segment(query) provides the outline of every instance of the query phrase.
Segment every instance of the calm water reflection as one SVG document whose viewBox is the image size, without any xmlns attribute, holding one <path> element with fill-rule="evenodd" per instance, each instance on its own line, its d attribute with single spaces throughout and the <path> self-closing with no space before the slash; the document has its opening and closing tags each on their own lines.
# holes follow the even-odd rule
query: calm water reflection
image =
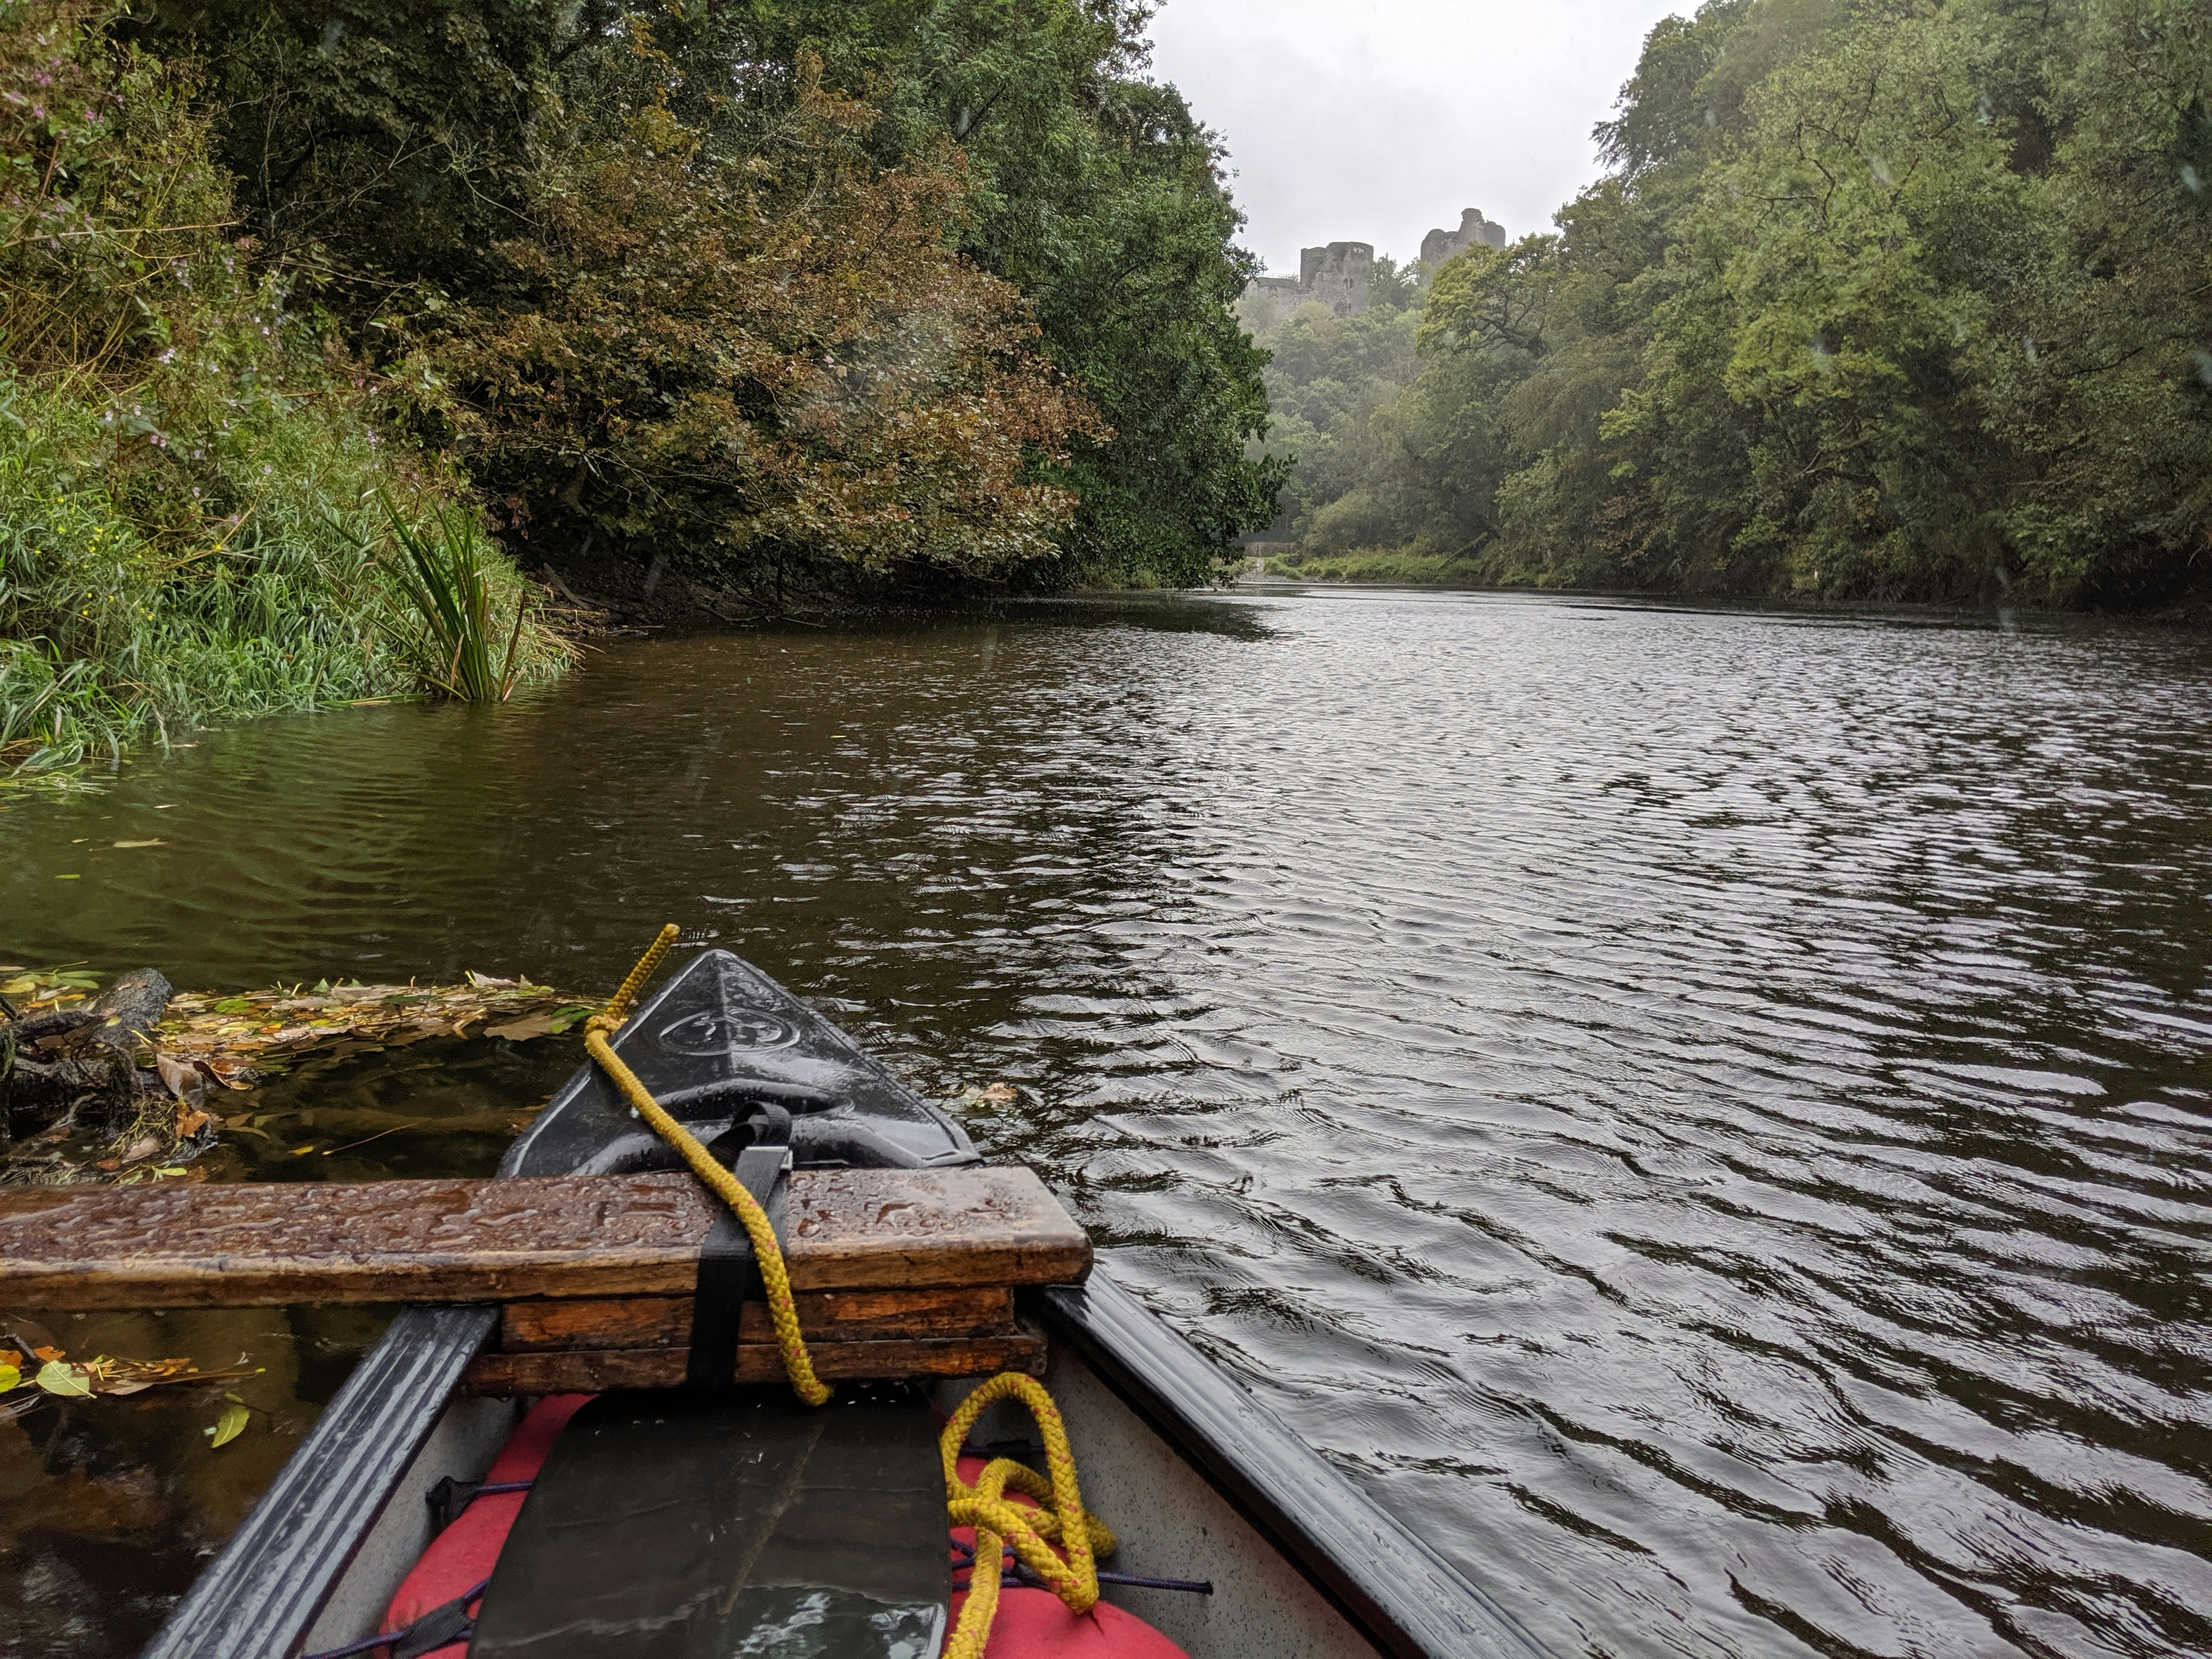
<svg viewBox="0 0 2212 1659">
<path fill-rule="evenodd" d="M 2212 1650 L 2211 1081 L 2211 651 L 2169 635 L 1725 614 L 1487 597 L 1314 594 L 1022 610 L 957 625 L 623 643 L 530 705 L 494 711 L 392 708 L 221 733 L 88 799 L 7 809 L 0 959 L 160 964 L 184 985 L 516 970 L 583 989 L 611 983 L 664 918 L 755 958 L 940 1096 L 1005 1079 L 1019 1102 L 969 1111 L 979 1140 L 1037 1164 L 1079 1206 L 1122 1276 L 1564 1650 L 1620 1654 L 2177 1654 Z M 477 1167 L 574 1056 L 547 1043 L 370 1056 L 272 1093 L 265 1130 L 225 1167 L 272 1173 L 296 1136 L 413 1124 L 301 1176 Z M 2 1504 L 18 1627 L 120 1548 L 35 1527 Z M 21 1650 L 127 1653 L 124 1618 Z M 57 1438 L 0 1455 L 58 1481 L 73 1454 Z M 327 1381 L 281 1386 L 302 1421 Z"/>
</svg>

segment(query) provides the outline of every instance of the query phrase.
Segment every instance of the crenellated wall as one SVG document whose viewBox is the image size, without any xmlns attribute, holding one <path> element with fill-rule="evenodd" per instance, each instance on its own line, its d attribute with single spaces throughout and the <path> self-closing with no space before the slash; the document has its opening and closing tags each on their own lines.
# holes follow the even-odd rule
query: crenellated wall
<svg viewBox="0 0 2212 1659">
<path fill-rule="evenodd" d="M 1503 225 L 1487 220 L 1479 209 L 1469 208 L 1463 210 L 1461 225 L 1455 232 L 1439 228 L 1431 229 L 1423 240 L 1419 258 L 1421 262 L 1432 269 L 1468 247 L 1478 244 L 1501 250 L 1506 246 L 1507 235 Z"/>
<path fill-rule="evenodd" d="M 1302 250 L 1298 276 L 1261 276 L 1247 288 L 1243 312 L 1249 326 L 1260 329 L 1287 318 L 1307 302 L 1322 303 L 1338 317 L 1355 316 L 1365 309 L 1376 257 L 1372 245 L 1353 241 L 1340 241 Z M 1487 220 L 1479 209 L 1464 209 L 1458 230 L 1431 229 L 1422 240 L 1421 262 L 1432 268 L 1475 243 L 1502 249 L 1507 238 L 1503 227 Z"/>
</svg>

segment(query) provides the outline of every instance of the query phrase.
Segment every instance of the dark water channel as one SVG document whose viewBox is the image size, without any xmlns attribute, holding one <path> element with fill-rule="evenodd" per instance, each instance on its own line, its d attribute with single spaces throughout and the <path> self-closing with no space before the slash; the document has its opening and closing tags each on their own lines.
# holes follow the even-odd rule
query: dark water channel
<svg viewBox="0 0 2212 1659">
<path fill-rule="evenodd" d="M 963 1113 L 980 1142 L 1036 1164 L 1080 1211 L 1119 1274 L 1564 1651 L 1629 1655 L 2171 1655 L 2212 1652 L 2212 649 L 2156 632 L 1729 614 L 1513 599 L 1320 593 L 1034 609 L 927 628 L 625 642 L 529 704 L 494 711 L 396 707 L 218 733 L 88 798 L 0 809 L 0 961 L 162 966 L 182 986 L 517 971 L 584 990 L 609 985 L 664 918 L 754 958 Z M 91 1401 L 0 1426 L 0 1654 L 127 1654 L 343 1375 L 374 1316 L 307 1310 L 76 1327 L 70 1344 L 260 1356 L 256 1430 L 210 1453 L 202 1404 Z M 261 1135 L 233 1135 L 223 1171 L 307 1179 L 481 1168 L 576 1055 L 552 1040 L 434 1044 L 365 1056 L 266 1091 Z"/>
</svg>

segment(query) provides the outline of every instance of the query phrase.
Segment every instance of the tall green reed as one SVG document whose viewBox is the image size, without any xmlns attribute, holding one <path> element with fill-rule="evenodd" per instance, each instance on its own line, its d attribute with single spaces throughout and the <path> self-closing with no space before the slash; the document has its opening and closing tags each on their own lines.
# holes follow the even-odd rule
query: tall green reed
<svg viewBox="0 0 2212 1659">
<path fill-rule="evenodd" d="M 378 550 L 380 566 L 417 614 L 422 630 L 412 639 L 400 638 L 425 686 L 459 702 L 506 702 L 523 673 L 518 653 L 526 621 L 527 595 L 517 586 L 504 651 L 494 665 L 500 629 L 494 572 L 501 562 L 474 514 L 434 504 L 427 525 L 410 522 L 387 495 L 379 493 L 392 544 Z"/>
</svg>

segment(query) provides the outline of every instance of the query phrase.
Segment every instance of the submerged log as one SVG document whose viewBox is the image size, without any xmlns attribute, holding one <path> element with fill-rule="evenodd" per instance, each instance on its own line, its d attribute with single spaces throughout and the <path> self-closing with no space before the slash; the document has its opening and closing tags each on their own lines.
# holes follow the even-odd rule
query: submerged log
<svg viewBox="0 0 2212 1659">
<path fill-rule="evenodd" d="M 430 1039 L 482 1036 L 519 1042 L 572 1031 L 597 1006 L 529 980 L 471 974 L 456 986 L 303 984 L 233 994 L 173 992 L 162 975 L 147 969 L 125 975 L 95 995 L 89 974 L 0 968 L 0 1186 L 92 1184 L 141 1178 L 142 1166 L 183 1164 L 214 1144 L 220 1128 L 210 1091 L 247 1089 L 291 1069 Z"/>
<path fill-rule="evenodd" d="M 136 1116 L 142 1091 L 134 1060 L 138 1048 L 162 1019 L 172 989 L 166 977 L 150 968 L 128 972 L 82 1006 L 35 1010 L 0 1024 L 0 1140 L 63 1126 L 111 1136 L 125 1128 Z"/>
<path fill-rule="evenodd" d="M 160 1026 L 173 990 L 169 980 L 155 969 L 143 968 L 123 974 L 93 999 L 88 1010 L 100 1020 L 99 1041 L 129 1057 Z"/>
</svg>

